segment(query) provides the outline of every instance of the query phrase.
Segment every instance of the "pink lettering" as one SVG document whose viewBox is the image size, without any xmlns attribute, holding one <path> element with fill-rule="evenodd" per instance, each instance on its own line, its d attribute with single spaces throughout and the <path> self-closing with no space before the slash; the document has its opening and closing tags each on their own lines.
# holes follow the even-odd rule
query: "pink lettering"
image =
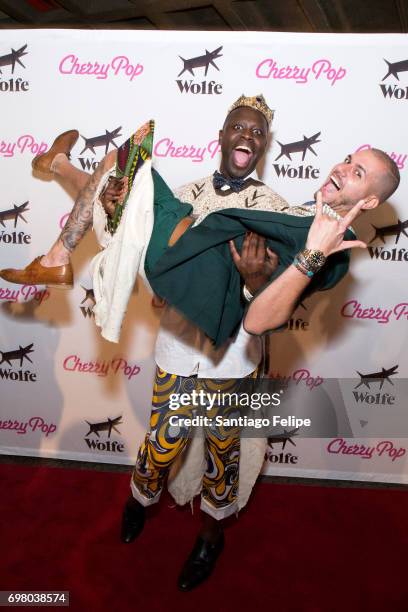
<svg viewBox="0 0 408 612">
<path fill-rule="evenodd" d="M 0 429 L 14 431 L 18 434 L 22 435 L 26 434 L 27 430 L 27 427 L 28 423 L 26 422 L 20 422 L 16 420 L 6 420 L 4 421 L 0 421 Z"/>
<path fill-rule="evenodd" d="M 367 150 L 371 149 L 371 145 L 367 144 L 364 144 L 357 148 L 355 152 L 364 151 L 362 150 Z"/>
<path fill-rule="evenodd" d="M 126 359 L 119 357 L 114 359 L 110 362 L 104 362 L 92 361 L 88 362 L 84 361 L 77 355 L 73 354 L 65 358 L 63 362 L 63 368 L 68 371 L 91 374 L 104 377 L 108 375 L 110 368 L 114 374 L 122 373 L 125 376 L 130 380 L 140 372 L 141 370 L 140 366 L 128 363 Z"/>
<path fill-rule="evenodd" d="M 408 321 L 408 303 L 399 303 L 401 304 L 397 304 L 394 308 L 393 311 L 396 317 L 396 320 L 400 320 L 400 318 L 405 316 L 405 317 Z"/>
<path fill-rule="evenodd" d="M 320 59 L 315 62 L 312 67 L 312 71 L 315 76 L 315 79 L 318 80 L 322 74 L 330 81 L 332 86 L 339 80 L 343 79 L 346 75 L 346 71 L 344 68 L 340 67 L 337 69 L 334 68 L 329 60 L 325 59 Z"/>
<path fill-rule="evenodd" d="M 156 157 L 166 157 L 169 153 L 170 150 L 172 146 L 172 141 L 168 138 L 163 138 L 156 143 L 154 151 Z"/>
<path fill-rule="evenodd" d="M 60 61 L 59 68 L 59 72 L 63 74 L 72 74 L 74 63 L 75 65 L 76 57 L 71 54 L 66 56 Z"/>
<path fill-rule="evenodd" d="M 122 358 L 114 358 L 111 362 L 112 368 L 115 374 L 121 371 L 130 381 L 132 377 L 137 376 L 141 370 L 140 366 L 128 364 L 127 360 Z"/>
<path fill-rule="evenodd" d="M 48 289 L 40 290 L 34 285 L 24 285 L 19 289 L 0 288 L 0 301 L 15 302 L 19 302 L 21 296 L 22 300 L 20 300 L 25 302 L 35 300 L 40 304 L 51 296 Z"/>
<path fill-rule="evenodd" d="M 4 156 L 5 157 L 13 157 L 15 149 L 16 143 L 1 141 L 0 144 L 0 155 Z"/>
<path fill-rule="evenodd" d="M 99 79 L 107 79 L 110 73 L 114 76 L 121 74 L 125 75 L 131 82 L 137 76 L 141 75 L 144 69 L 143 65 L 139 63 L 131 63 L 127 56 L 121 55 L 114 57 L 110 63 L 101 63 L 97 61 L 87 61 L 81 62 L 77 56 L 73 54 L 68 54 L 62 58 L 59 64 L 59 73 L 66 75 L 93 76 Z"/>
<path fill-rule="evenodd" d="M 79 359 L 76 355 L 72 355 L 64 359 L 63 366 L 63 368 L 68 371 L 75 371 L 80 360 Z"/>
<path fill-rule="evenodd" d="M 112 61 L 112 68 L 116 77 L 121 70 L 128 76 L 130 81 L 133 81 L 134 78 L 142 73 L 144 69 L 143 65 L 139 64 L 132 65 L 129 60 L 126 56 L 116 56 Z"/>
<path fill-rule="evenodd" d="M 328 452 L 336 454 L 340 453 L 344 444 L 345 444 L 343 439 L 342 438 L 339 438 L 332 440 L 327 447 Z"/>
<path fill-rule="evenodd" d="M 302 381 L 308 386 L 310 390 L 314 389 L 315 387 L 319 386 L 323 383 L 324 379 L 319 376 L 313 377 L 307 369 L 301 369 L 294 371 L 292 378 L 298 385 Z"/>
<path fill-rule="evenodd" d="M 393 153 L 389 153 L 389 156 L 394 160 L 396 164 L 399 169 L 403 169 L 404 168 L 406 159 L 408 154 L 406 154 L 391 152 Z M 372 148 L 370 144 L 364 144 L 362 145 L 356 149 L 356 153 L 357 152 L 365 150 L 368 150 Z"/>
<path fill-rule="evenodd" d="M 356 310 L 359 308 L 360 304 L 355 300 L 350 300 L 352 301 L 346 302 L 343 306 L 341 310 L 341 316 L 349 318 L 353 318 L 355 315 Z"/>
<path fill-rule="evenodd" d="M 391 153 L 390 156 L 395 162 L 397 166 L 399 169 L 403 169 L 405 165 L 406 157 L 407 159 L 407 154 L 403 154 Z"/>
<path fill-rule="evenodd" d="M 375 448 L 366 446 L 362 444 L 352 444 L 348 445 L 343 438 L 336 438 L 329 443 L 327 447 L 327 452 L 334 454 L 356 455 L 364 458 L 371 459 L 373 455 Z"/>
<path fill-rule="evenodd" d="M 0 141 L 0 156 L 7 157 L 13 157 L 16 151 L 16 146 L 18 152 L 22 154 L 22 153 L 26 152 L 30 154 L 37 155 L 44 153 L 48 150 L 48 146 L 44 141 L 37 142 L 33 136 L 29 134 L 25 134 L 18 138 L 17 142 L 12 142 Z"/>
<path fill-rule="evenodd" d="M 393 310 L 377 307 L 370 307 L 362 308 L 362 305 L 356 300 L 350 300 L 344 304 L 340 312 L 342 316 L 346 318 L 369 319 L 375 320 L 379 323 L 389 323 Z M 394 314 L 396 314 L 396 310 L 399 305 L 394 308 Z M 400 315 L 401 317 L 404 313 L 403 311 Z"/>
<path fill-rule="evenodd" d="M 28 425 L 34 433 L 37 430 L 39 430 L 47 436 L 55 432 L 57 428 L 55 424 L 50 424 L 46 423 L 42 417 L 33 417 L 29 420 Z"/>
<path fill-rule="evenodd" d="M 68 371 L 77 371 L 83 373 L 93 373 L 103 377 L 107 376 L 109 368 L 109 364 L 104 362 L 101 363 L 97 362 L 82 362 L 80 358 L 76 355 L 71 355 L 65 359 L 63 363 L 63 368 Z"/>
<path fill-rule="evenodd" d="M 265 59 L 259 64 L 258 65 L 256 69 L 256 76 L 259 78 L 270 78 L 271 76 L 272 66 L 273 68 L 274 63 L 272 59 Z"/>
<path fill-rule="evenodd" d="M 19 294 L 19 290 L 11 290 L 7 288 L 0 288 L 0 300 L 2 301 L 13 302 L 17 302 L 18 300 Z"/>
<path fill-rule="evenodd" d="M 377 452 L 380 457 L 386 454 L 393 462 L 397 459 L 403 457 L 406 453 L 406 449 L 402 448 L 396 448 L 391 441 L 383 441 L 378 443 L 376 448 Z"/>
<path fill-rule="evenodd" d="M 30 154 L 39 155 L 43 154 L 48 150 L 48 146 L 45 142 L 37 143 L 32 135 L 27 134 L 19 137 L 17 141 L 17 147 L 20 151 L 20 153 L 24 153 L 27 150 Z"/>
<path fill-rule="evenodd" d="M 393 461 L 402 457 L 406 454 L 406 449 L 402 448 L 403 447 L 398 448 L 390 441 L 385 440 L 380 442 L 375 446 L 370 447 L 363 444 L 353 443 L 355 444 L 347 444 L 343 438 L 335 438 L 327 446 L 327 452 L 334 454 L 341 454 L 358 456 L 364 459 L 372 459 L 375 452 L 379 457 L 386 456 Z"/>
<path fill-rule="evenodd" d="M 207 148 L 211 158 L 212 159 L 220 152 L 221 148 L 218 140 L 214 140 L 209 143 Z"/>
<path fill-rule="evenodd" d="M 101 64 L 97 61 L 80 63 L 78 57 L 72 54 L 69 54 L 60 61 L 59 68 L 59 72 L 62 74 L 91 75 L 96 76 L 97 79 L 107 79 L 110 64 Z"/>
<path fill-rule="evenodd" d="M 290 65 L 279 67 L 274 59 L 268 58 L 261 61 L 256 67 L 255 72 L 257 78 L 268 79 L 286 79 L 295 81 L 298 84 L 304 84 L 308 82 L 311 73 L 314 75 L 315 80 L 325 77 L 333 85 L 338 81 L 344 78 L 347 72 L 345 68 L 341 67 L 335 68 L 328 59 L 320 59 L 314 62 L 311 67 L 300 67 L 296 65 L 292 67 Z"/>
<path fill-rule="evenodd" d="M 39 431 L 47 437 L 56 431 L 57 427 L 54 423 L 47 423 L 42 417 L 36 416 L 31 418 L 28 422 L 20 422 L 16 420 L 10 420 L 0 421 L 0 429 L 15 431 L 17 434 L 24 435 L 27 433 L 28 426 L 32 432 Z"/>
<path fill-rule="evenodd" d="M 193 145 L 181 145 L 176 147 L 173 140 L 167 138 L 163 138 L 156 143 L 154 152 L 157 157 L 164 157 L 181 158 L 190 159 L 194 162 L 202 162 L 204 158 L 207 149 L 205 147 L 201 148 Z"/>
</svg>

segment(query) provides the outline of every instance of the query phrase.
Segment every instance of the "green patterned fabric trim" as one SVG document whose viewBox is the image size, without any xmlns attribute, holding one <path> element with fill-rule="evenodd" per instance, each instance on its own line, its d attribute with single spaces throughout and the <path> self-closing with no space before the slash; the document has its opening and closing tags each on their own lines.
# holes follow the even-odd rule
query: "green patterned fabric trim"
<svg viewBox="0 0 408 612">
<path fill-rule="evenodd" d="M 127 191 L 123 201 L 117 204 L 113 218 L 108 218 L 107 225 L 108 231 L 113 235 L 117 230 L 127 203 L 134 182 L 135 176 L 146 160 L 152 158 L 154 129 L 154 120 L 150 120 L 138 129 L 136 133 L 132 134 L 118 149 L 115 176 L 116 179 L 128 178 L 128 182 Z"/>
</svg>

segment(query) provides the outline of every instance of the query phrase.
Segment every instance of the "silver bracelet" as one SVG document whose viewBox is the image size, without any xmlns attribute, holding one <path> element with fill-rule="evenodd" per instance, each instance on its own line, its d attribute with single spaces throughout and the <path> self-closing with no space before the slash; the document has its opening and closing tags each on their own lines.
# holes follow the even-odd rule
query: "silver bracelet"
<svg viewBox="0 0 408 612">
<path fill-rule="evenodd" d="M 254 297 L 248 289 L 244 283 L 244 285 L 242 291 L 244 297 L 247 302 L 250 302 L 253 298 Z"/>
</svg>

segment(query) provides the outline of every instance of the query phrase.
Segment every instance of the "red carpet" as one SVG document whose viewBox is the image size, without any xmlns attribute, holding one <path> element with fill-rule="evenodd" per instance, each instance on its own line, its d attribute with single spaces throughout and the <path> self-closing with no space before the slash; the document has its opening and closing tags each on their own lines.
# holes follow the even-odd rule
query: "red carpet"
<svg viewBox="0 0 408 612">
<path fill-rule="evenodd" d="M 266 484 L 259 484 L 248 510 L 226 529 L 226 548 L 210 581 L 191 593 L 179 593 L 175 585 L 179 570 L 194 541 L 199 524 L 198 511 L 192 517 L 188 508 L 174 509 L 168 496 L 164 498 L 137 541 L 130 545 L 121 544 L 118 537 L 121 508 L 128 493 L 128 474 L 0 464 L 2 486 L 0 590 L 69 590 L 71 594 L 70 610 L 126 612 L 132 610 L 210 612 L 263 609 L 276 612 L 298 611 L 305 612 L 389 610 L 401 612 L 408 609 L 406 572 L 408 535 L 408 496 L 404 491 Z"/>
</svg>

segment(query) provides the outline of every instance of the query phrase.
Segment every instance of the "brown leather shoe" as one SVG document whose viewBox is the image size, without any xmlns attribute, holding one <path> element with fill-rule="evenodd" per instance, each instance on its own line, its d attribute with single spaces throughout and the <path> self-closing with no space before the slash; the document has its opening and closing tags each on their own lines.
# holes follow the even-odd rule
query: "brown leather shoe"
<svg viewBox="0 0 408 612">
<path fill-rule="evenodd" d="M 41 265 L 40 261 L 43 256 L 39 256 L 32 261 L 25 269 L 5 269 L 0 271 L 0 277 L 11 283 L 29 285 L 45 285 L 52 287 L 70 289 L 73 287 L 73 272 L 71 263 L 64 265 L 52 267 L 46 267 Z"/>
<path fill-rule="evenodd" d="M 32 161 L 32 166 L 33 170 L 48 174 L 52 174 L 51 166 L 55 156 L 59 153 L 63 153 L 68 156 L 71 150 L 77 141 L 80 133 L 76 130 L 69 130 L 57 136 L 49 150 L 43 154 L 35 157 Z"/>
</svg>

